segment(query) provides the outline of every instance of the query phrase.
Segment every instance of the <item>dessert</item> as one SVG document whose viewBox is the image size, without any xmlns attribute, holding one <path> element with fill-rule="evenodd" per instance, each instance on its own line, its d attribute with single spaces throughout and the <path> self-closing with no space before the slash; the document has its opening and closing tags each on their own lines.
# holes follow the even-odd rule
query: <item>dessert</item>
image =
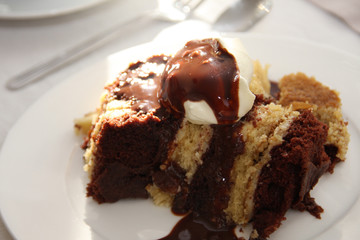
<svg viewBox="0 0 360 240">
<path fill-rule="evenodd" d="M 323 173 L 334 171 L 335 164 L 345 159 L 349 137 L 341 112 L 341 104 L 338 93 L 302 73 L 292 74 L 283 77 L 278 84 L 279 92 L 271 96 L 271 85 L 267 77 L 267 69 L 262 67 L 259 62 L 250 59 L 237 39 L 206 39 L 189 41 L 175 56 L 152 56 L 145 60 L 133 63 L 112 82 L 105 86 L 105 92 L 101 100 L 101 107 L 95 115 L 89 134 L 83 145 L 85 164 L 84 169 L 88 172 L 90 181 L 87 187 L 87 195 L 99 203 L 113 202 L 126 198 L 152 198 L 155 204 L 170 207 L 174 213 L 187 215 L 166 239 L 176 239 L 175 234 L 185 227 L 192 235 L 192 239 L 216 237 L 220 239 L 237 239 L 232 231 L 235 225 L 252 223 L 253 229 L 250 239 L 267 239 L 279 226 L 289 208 L 306 211 L 319 218 L 323 210 L 309 194 Z"/>
</svg>

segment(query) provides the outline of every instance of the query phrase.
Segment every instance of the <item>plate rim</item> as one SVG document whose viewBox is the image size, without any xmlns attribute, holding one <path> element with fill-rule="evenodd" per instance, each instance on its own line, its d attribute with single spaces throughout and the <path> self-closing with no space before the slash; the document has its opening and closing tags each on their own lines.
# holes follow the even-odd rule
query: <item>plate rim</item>
<svg viewBox="0 0 360 240">
<path fill-rule="evenodd" d="M 0 20 L 32 20 L 49 18 L 66 15 L 85 10 L 94 7 L 110 0 L 86 0 L 89 2 L 73 7 L 65 7 L 60 9 L 56 8 L 45 10 L 41 10 L 27 11 L 29 12 L 23 11 L 0 11 Z"/>
</svg>

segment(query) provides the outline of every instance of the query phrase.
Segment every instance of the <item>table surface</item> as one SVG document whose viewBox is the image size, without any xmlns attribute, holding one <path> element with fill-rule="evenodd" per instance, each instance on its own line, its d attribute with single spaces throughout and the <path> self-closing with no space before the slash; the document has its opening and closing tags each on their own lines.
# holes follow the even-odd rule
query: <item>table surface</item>
<svg viewBox="0 0 360 240">
<path fill-rule="evenodd" d="M 105 29 L 138 16 L 144 11 L 155 8 L 156 0 L 111 0 L 92 8 L 65 15 L 48 18 L 25 20 L 0 20 L 0 113 L 0 149 L 10 128 L 29 106 L 46 92 L 64 79 L 82 69 L 103 59 L 108 55 L 126 48 L 150 41 L 163 29 L 170 27 L 173 23 L 156 21 L 145 26 L 136 25 L 124 28 L 124 32 L 122 36 L 87 56 L 72 63 L 64 68 L 57 71 L 37 83 L 16 91 L 6 90 L 5 83 L 9 78 L 39 62 L 44 61 L 55 54 L 79 43 L 100 32 Z M 292 37 L 326 45 L 360 57 L 360 35 L 352 29 L 338 17 L 305 0 L 273 0 L 273 9 L 268 15 L 247 32 L 288 37 Z M 350 212 L 338 225 L 340 229 L 345 225 L 349 226 L 349 222 L 358 222 L 358 216 Z M 360 231 L 353 223 L 352 230 L 347 235 L 343 234 L 341 239 L 354 239 L 360 236 Z M 13 239 L 0 218 L 0 239 Z M 329 230 L 321 239 L 325 239 L 333 233 Z M 360 201 L 353 207 L 360 211 Z"/>
</svg>

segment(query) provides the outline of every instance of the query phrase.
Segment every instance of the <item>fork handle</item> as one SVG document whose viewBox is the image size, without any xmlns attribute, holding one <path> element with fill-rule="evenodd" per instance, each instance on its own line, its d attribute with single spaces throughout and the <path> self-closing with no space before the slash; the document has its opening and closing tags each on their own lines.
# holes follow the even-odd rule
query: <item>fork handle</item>
<svg viewBox="0 0 360 240">
<path fill-rule="evenodd" d="M 105 45 L 120 36 L 121 33 L 124 33 L 124 29 L 132 23 L 141 21 L 148 20 L 151 15 L 150 12 L 143 12 L 142 14 L 137 16 L 125 22 L 123 22 L 100 33 L 95 35 L 91 38 L 84 41 L 65 51 L 60 53 L 49 59 L 36 65 L 25 71 L 11 78 L 7 81 L 6 86 L 9 90 L 16 90 L 21 88 L 29 84 L 37 81 L 41 79 L 49 74 L 74 61 L 88 54 Z"/>
</svg>

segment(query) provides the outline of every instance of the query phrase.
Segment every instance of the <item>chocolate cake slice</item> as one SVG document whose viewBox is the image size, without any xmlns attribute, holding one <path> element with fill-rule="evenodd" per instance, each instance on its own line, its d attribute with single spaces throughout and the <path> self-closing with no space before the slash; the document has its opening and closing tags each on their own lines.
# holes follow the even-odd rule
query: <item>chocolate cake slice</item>
<svg viewBox="0 0 360 240">
<path fill-rule="evenodd" d="M 182 121 L 173 117 L 168 112 L 161 108 L 156 96 L 157 88 L 159 84 L 161 73 L 168 58 L 164 56 L 149 57 L 146 62 L 138 62 L 130 65 L 128 69 L 119 75 L 117 79 L 111 84 L 106 86 L 106 92 L 102 100 L 101 109 L 90 133 L 84 156 L 85 162 L 85 169 L 89 174 L 91 180 L 87 188 L 88 196 L 93 197 L 98 203 L 109 202 L 114 202 L 124 198 L 147 198 L 148 194 L 145 188 L 152 180 L 152 174 L 166 158 L 169 142 L 171 142 Z"/>
<path fill-rule="evenodd" d="M 153 56 L 144 61 L 133 63 L 111 83 L 106 85 L 100 108 L 93 119 L 93 123 L 84 146 L 85 169 L 88 173 L 90 181 L 87 187 L 87 195 L 99 203 L 113 202 L 126 198 L 152 198 L 155 204 L 170 207 L 176 214 L 186 214 L 193 224 L 201 224 L 205 230 L 201 233 L 193 233 L 193 238 L 216 236 L 221 232 L 228 232 L 220 239 L 236 239 L 232 231 L 235 225 L 253 223 L 252 239 L 265 239 L 280 226 L 288 209 L 305 210 L 318 218 L 323 210 L 309 194 L 321 176 L 327 172 L 332 172 L 337 162 L 344 161 L 349 138 L 345 122 L 342 117 L 340 100 L 336 92 L 301 73 L 286 76 L 278 82 L 280 91 L 276 97 L 270 95 L 270 83 L 267 77 L 267 69 L 262 67 L 258 61 L 251 61 L 242 49 L 236 48 L 234 54 L 230 53 L 221 39 L 205 39 L 190 42 L 174 56 Z M 174 233 L 163 239 L 178 239 Z M 179 224 L 191 232 L 194 228 L 187 225 Z"/>
</svg>

